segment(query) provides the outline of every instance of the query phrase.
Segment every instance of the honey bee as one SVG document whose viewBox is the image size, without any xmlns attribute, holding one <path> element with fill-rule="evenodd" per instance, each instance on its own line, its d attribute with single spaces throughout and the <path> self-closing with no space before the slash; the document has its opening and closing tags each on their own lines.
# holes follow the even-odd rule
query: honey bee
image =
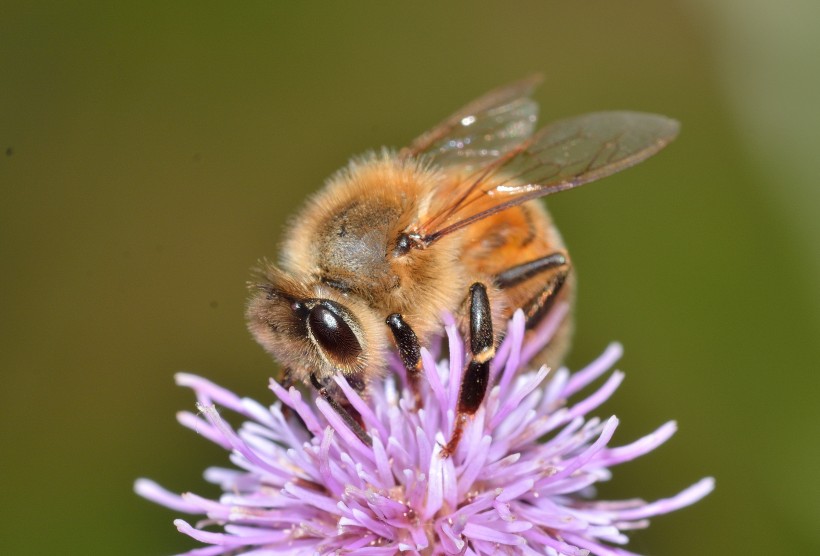
<svg viewBox="0 0 820 556">
<path fill-rule="evenodd" d="M 384 150 L 353 159 L 347 167 L 337 172 L 294 218 L 284 240 L 279 265 L 265 264 L 248 305 L 247 322 L 252 335 L 284 368 L 283 382 L 312 384 L 366 443 L 370 439 L 357 421 L 357 414 L 343 399 L 333 378 L 340 372 L 354 389 L 365 394 L 370 381 L 385 374 L 390 351 L 398 353 L 412 383 L 420 376 L 420 347 L 440 331 L 442 312 L 453 313 L 469 343 L 470 359 L 463 373 L 455 428 L 442 454 L 450 455 L 457 446 L 465 422 L 476 412 L 485 395 L 491 363 L 499 337 L 494 331 L 519 308 L 524 310 L 528 331 L 542 323 L 560 300 L 571 304 L 575 280 L 564 242 L 539 198 L 594 181 L 636 164 L 659 151 L 678 135 L 679 123 L 664 116 L 634 112 L 597 112 L 563 120 L 536 130 L 538 106 L 530 97 L 541 78 L 534 76 L 492 91 L 462 108 L 399 151 Z M 557 366 L 567 350 L 573 322 L 567 312 L 553 340 L 535 358 L 536 362 Z"/>
</svg>

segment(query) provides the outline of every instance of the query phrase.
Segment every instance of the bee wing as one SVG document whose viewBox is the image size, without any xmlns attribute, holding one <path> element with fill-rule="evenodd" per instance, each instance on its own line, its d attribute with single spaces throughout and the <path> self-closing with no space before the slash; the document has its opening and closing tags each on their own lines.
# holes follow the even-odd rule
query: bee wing
<svg viewBox="0 0 820 556">
<path fill-rule="evenodd" d="M 551 124 L 512 146 L 504 153 L 475 168 L 460 172 L 455 168 L 450 172 L 458 177 L 435 192 L 413 232 L 427 245 L 443 236 L 497 212 L 533 199 L 575 187 L 607 176 L 631 166 L 658 152 L 677 136 L 679 123 L 664 116 L 634 112 L 599 112 L 559 121 Z"/>
<path fill-rule="evenodd" d="M 427 132 L 416 138 L 401 154 L 406 157 L 424 155 L 440 166 L 458 164 L 471 169 L 498 158 L 531 136 L 535 129 L 538 113 L 538 105 L 529 96 L 542 79 L 539 75 L 534 75 L 494 90 L 465 106 Z"/>
</svg>

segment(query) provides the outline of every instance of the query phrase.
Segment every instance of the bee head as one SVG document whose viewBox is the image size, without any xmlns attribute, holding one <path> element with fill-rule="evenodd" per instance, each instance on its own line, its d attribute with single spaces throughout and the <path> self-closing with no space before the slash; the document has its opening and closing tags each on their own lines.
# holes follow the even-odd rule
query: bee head
<svg viewBox="0 0 820 556">
<path fill-rule="evenodd" d="M 249 329 L 255 338 L 280 364 L 289 369 L 294 378 L 308 383 L 312 374 L 322 383 L 327 383 L 336 373 L 342 373 L 352 385 L 363 386 L 374 372 L 380 372 L 384 358 L 381 347 L 385 342 L 383 326 L 378 326 L 378 319 L 373 310 L 356 297 L 343 294 L 323 284 L 299 281 L 275 268 L 268 268 L 265 273 L 265 281 L 252 285 L 253 293 L 246 313 Z"/>
</svg>

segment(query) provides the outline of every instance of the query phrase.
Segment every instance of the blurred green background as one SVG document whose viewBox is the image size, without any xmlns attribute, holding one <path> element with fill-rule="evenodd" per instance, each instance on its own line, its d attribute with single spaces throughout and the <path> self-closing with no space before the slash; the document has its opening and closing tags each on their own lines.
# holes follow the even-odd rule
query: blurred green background
<svg viewBox="0 0 820 556">
<path fill-rule="evenodd" d="M 205 466 L 226 463 L 225 453 L 174 423 L 175 411 L 194 408 L 191 395 L 173 386 L 174 371 L 190 370 L 259 400 L 272 400 L 266 384 L 275 367 L 244 330 L 243 313 L 249 269 L 262 256 L 272 257 L 287 216 L 350 156 L 381 145 L 399 146 L 487 89 L 539 70 L 547 79 L 537 93 L 544 121 L 583 112 L 624 108 L 664 113 L 683 121 L 682 135 L 668 150 L 636 168 L 549 201 L 572 252 L 579 276 L 577 342 L 569 363 L 576 367 L 592 358 L 612 339 L 624 342 L 626 383 L 601 413 L 622 417 L 616 440 L 624 444 L 674 417 L 681 430 L 664 448 L 618 469 L 603 495 L 654 498 L 671 495 L 705 475 L 717 476 L 717 490 L 706 500 L 633 535 L 632 551 L 664 555 L 820 553 L 820 402 L 820 278 L 817 153 L 820 118 L 820 3 L 809 1 L 620 0 L 616 1 L 487 3 L 218 3 L 3 2 L 0 12 L 0 328 L 1 541 L 3 554 L 168 554 L 198 545 L 172 528 L 173 513 L 132 494 L 133 479 L 146 475 L 173 489 L 216 494 L 200 477 Z"/>
</svg>

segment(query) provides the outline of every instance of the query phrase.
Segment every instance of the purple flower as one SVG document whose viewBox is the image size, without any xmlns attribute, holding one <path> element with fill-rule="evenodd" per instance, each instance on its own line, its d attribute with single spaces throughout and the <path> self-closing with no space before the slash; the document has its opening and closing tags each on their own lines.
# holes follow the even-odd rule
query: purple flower
<svg viewBox="0 0 820 556">
<path fill-rule="evenodd" d="M 649 518 L 695 503 L 713 489 L 713 479 L 704 479 L 675 496 L 650 503 L 637 499 L 609 501 L 595 499 L 595 484 L 610 479 L 611 467 L 649 452 L 667 440 L 676 430 L 673 421 L 627 446 L 608 446 L 619 421 L 614 416 L 604 421 L 587 415 L 612 395 L 624 376 L 616 370 L 592 393 L 572 403 L 567 401 L 610 369 L 622 353 L 619 345 L 611 345 L 598 359 L 579 372 L 526 370 L 529 360 L 548 341 L 562 315 L 562 307 L 526 342 L 523 314 L 515 313 L 495 359 L 487 398 L 466 428 L 457 452 L 447 459 L 439 455 L 452 430 L 466 347 L 452 323 L 446 325 L 450 360 L 437 360 L 428 350 L 423 352 L 425 380 L 420 381 L 421 408 L 417 407 L 399 362 L 394 362 L 395 373 L 372 386 L 365 402 L 339 376 L 337 382 L 360 415 L 372 439 L 372 447 L 363 443 L 322 399 L 305 400 L 297 389 L 286 390 L 272 380 L 270 386 L 279 400 L 268 408 L 195 376 L 179 373 L 176 383 L 194 389 L 200 414 L 180 413 L 178 421 L 229 451 L 235 468 L 209 468 L 204 477 L 224 490 L 218 501 L 191 494 L 175 495 L 146 479 L 137 480 L 135 490 L 144 497 L 180 512 L 208 516 L 193 526 L 180 518 L 174 522 L 180 531 L 209 546 L 189 551 L 187 555 L 373 554 L 520 554 L 625 556 L 632 553 L 616 546 L 627 543 L 626 531 L 647 526 Z M 246 421 L 236 431 L 216 410 L 217 405 L 240 414 Z"/>
</svg>

